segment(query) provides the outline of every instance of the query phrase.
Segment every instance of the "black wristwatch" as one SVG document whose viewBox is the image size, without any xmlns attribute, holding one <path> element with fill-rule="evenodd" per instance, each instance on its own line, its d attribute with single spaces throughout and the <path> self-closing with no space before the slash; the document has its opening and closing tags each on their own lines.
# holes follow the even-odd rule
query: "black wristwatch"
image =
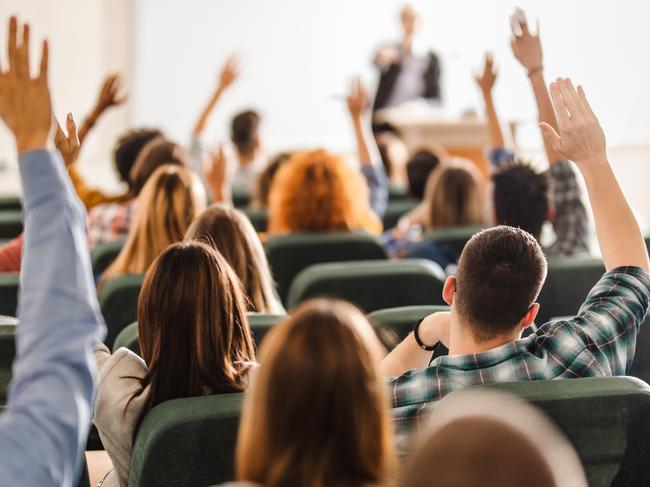
<svg viewBox="0 0 650 487">
<path fill-rule="evenodd" d="M 436 350 L 437 343 L 431 346 L 426 345 L 421 339 L 419 335 L 419 327 L 422 322 L 424 318 L 417 322 L 413 330 L 413 335 L 416 342 L 421 349 L 432 352 Z"/>
</svg>

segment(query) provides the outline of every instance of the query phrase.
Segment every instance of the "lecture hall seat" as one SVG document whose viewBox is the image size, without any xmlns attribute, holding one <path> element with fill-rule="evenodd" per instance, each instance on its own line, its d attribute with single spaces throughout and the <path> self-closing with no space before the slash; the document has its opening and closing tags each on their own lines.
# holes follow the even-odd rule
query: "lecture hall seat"
<svg viewBox="0 0 650 487">
<path fill-rule="evenodd" d="M 112 278 L 104 283 L 99 292 L 99 302 L 103 316 L 106 322 L 107 332 L 106 338 L 104 342 L 111 349 L 115 339 L 122 330 L 137 319 L 137 304 L 140 291 L 144 278 L 144 274 L 136 274 L 134 275 L 125 275 Z"/>
</svg>

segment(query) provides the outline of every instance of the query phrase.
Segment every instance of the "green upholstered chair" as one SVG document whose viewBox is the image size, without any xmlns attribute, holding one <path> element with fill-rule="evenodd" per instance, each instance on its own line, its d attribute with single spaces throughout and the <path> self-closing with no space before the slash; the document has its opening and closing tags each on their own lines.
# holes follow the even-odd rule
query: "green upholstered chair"
<svg viewBox="0 0 650 487">
<path fill-rule="evenodd" d="M 568 437 L 577 451 L 585 469 L 590 487 L 650 485 L 650 464 L 647 457 L 647 447 L 650 437 L 650 386 L 638 379 L 627 377 L 591 378 L 507 383 L 484 386 L 512 393 L 533 403 L 548 415 Z"/>
<path fill-rule="evenodd" d="M 423 318 L 433 313 L 444 311 L 449 311 L 449 306 L 423 305 L 416 305 L 382 309 L 370 313 L 367 317 L 385 346 L 389 349 L 393 348 L 411 332 L 415 324 Z"/>
<path fill-rule="evenodd" d="M 437 264 L 427 260 L 409 259 L 410 260 L 366 261 L 320 264 L 309 267 L 298 275 L 292 284 L 288 299 L 288 306 L 292 307 L 308 299 L 318 297 L 332 297 L 346 300 L 358 306 L 367 313 L 385 308 L 414 305 L 443 305 L 442 290 L 446 276 L 444 272 Z"/>
<path fill-rule="evenodd" d="M 106 269 L 112 264 L 124 246 L 124 240 L 120 239 L 120 240 L 99 245 L 92 251 L 91 255 L 92 267 L 94 276 L 97 277 L 101 276 Z"/>
<path fill-rule="evenodd" d="M 553 258 L 548 261 L 548 274 L 538 300 L 540 308 L 536 322 L 542 324 L 557 316 L 575 316 L 583 303 L 589 292 L 602 276 L 605 271 L 604 265 L 601 259 L 586 257 L 576 257 L 572 258 Z"/>
<path fill-rule="evenodd" d="M 107 335 L 105 341 L 106 345 L 111 348 L 116 337 L 124 328 L 137 319 L 137 303 L 144 276 L 142 273 L 135 275 L 126 275 L 113 278 L 104 283 L 99 292 L 99 301 L 106 324 L 107 328 Z"/>
<path fill-rule="evenodd" d="M 133 448 L 128 485 L 130 487 L 205 486 L 218 484 L 234 479 L 234 454 L 243 394 L 239 393 L 170 400 L 156 406 L 145 417 L 138 431 Z"/>
<path fill-rule="evenodd" d="M 20 275 L 19 273 L 0 273 L 0 315 L 11 316 L 16 316 L 17 312 Z"/>
<path fill-rule="evenodd" d="M 251 199 L 251 195 L 248 189 L 237 188 L 233 188 L 232 194 L 232 198 L 234 206 L 238 208 L 244 208 L 249 206 Z"/>
<path fill-rule="evenodd" d="M 16 196 L 2 196 L 0 199 L 0 211 L 9 210 L 22 210 L 22 202 L 20 197 Z"/>
<path fill-rule="evenodd" d="M 432 241 L 445 245 L 459 255 L 470 238 L 475 234 L 485 228 L 484 227 L 476 226 L 469 227 L 463 227 L 449 228 L 434 230 L 425 234 L 423 238 Z"/>
<path fill-rule="evenodd" d="M 248 313 L 249 324 L 253 334 L 253 338 L 258 349 L 264 337 L 272 327 L 280 321 L 285 318 L 285 316 L 261 313 Z M 137 354 L 140 354 L 138 339 L 137 321 L 130 324 L 121 331 L 116 338 L 112 347 L 113 351 L 121 347 L 125 347 Z"/>
<path fill-rule="evenodd" d="M 404 188 L 390 184 L 388 189 L 389 193 L 388 196 L 390 201 L 401 201 L 405 200 L 410 199 L 408 192 Z"/>
<path fill-rule="evenodd" d="M 405 198 L 406 199 L 393 200 L 389 200 L 386 210 L 383 216 L 383 226 L 386 231 L 395 227 L 401 217 L 419 205 L 419 201 L 413 199 Z"/>
<path fill-rule="evenodd" d="M 21 210 L 2 210 L 0 213 L 0 238 L 6 239 L 10 239 L 15 237 L 22 233 L 23 229 L 22 212 Z"/>
<path fill-rule="evenodd" d="M 12 374 L 12 366 L 15 355 L 15 334 L 17 322 L 15 318 L 0 316 L 0 404 L 6 404 L 8 388 Z"/>
<path fill-rule="evenodd" d="M 252 208 L 248 207 L 239 209 L 247 216 L 254 228 L 258 232 L 266 232 L 268 225 L 267 210 L 263 208 Z"/>
<path fill-rule="evenodd" d="M 343 233 L 297 234 L 273 237 L 266 242 L 265 246 L 270 266 L 277 284 L 280 299 L 285 303 L 291 283 L 298 273 L 311 265 L 330 262 L 335 262 L 382 259 L 387 259 L 385 250 L 377 238 L 364 233 L 356 232 L 347 232 Z"/>
</svg>

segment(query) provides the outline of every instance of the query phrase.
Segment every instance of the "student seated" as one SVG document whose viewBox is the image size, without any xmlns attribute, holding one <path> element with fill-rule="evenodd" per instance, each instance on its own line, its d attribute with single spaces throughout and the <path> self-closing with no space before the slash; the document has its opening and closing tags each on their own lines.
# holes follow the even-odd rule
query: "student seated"
<svg viewBox="0 0 650 487">
<path fill-rule="evenodd" d="M 48 80 L 48 44 L 44 42 L 38 75 L 30 75 L 30 30 L 28 25 L 20 26 L 14 16 L 9 22 L 8 51 L 0 76 L 0 117 L 15 139 L 24 198 L 25 244 L 18 312 L 19 325 L 16 329 L 16 351 L 7 403 L 0 417 L 0 484 L 16 486 L 54 486 L 71 487 L 76 484 L 80 466 L 79 459 L 89 431 L 89 413 L 94 395 L 95 377 L 92 361 L 92 344 L 106 334 L 96 296 L 85 235 L 86 212 L 76 195 L 59 154 L 50 150 L 53 118 Z"/>
<path fill-rule="evenodd" d="M 390 184 L 394 187 L 408 191 L 407 164 L 409 161 L 409 152 L 406 145 L 400 136 L 398 130 L 390 124 L 384 123 L 373 126 L 373 131 L 381 159 Z"/>
<path fill-rule="evenodd" d="M 218 204 L 214 204 L 200 214 L 191 225 L 185 236 L 185 240 L 200 240 L 216 249 L 231 266 L 239 278 L 247 297 L 248 311 L 261 313 L 284 314 L 285 311 L 279 300 L 264 249 L 251 223 L 243 213 L 233 208 Z"/>
<path fill-rule="evenodd" d="M 260 353 L 260 365 L 245 398 L 236 451 L 236 479 L 243 484 L 229 485 L 292 486 L 335 486 L 366 487 L 385 484 L 393 479 L 396 466 L 386 391 L 379 369 L 379 363 L 384 351 L 368 321 L 358 309 L 348 303 L 326 300 L 315 300 L 300 305 L 288 319 L 274 327 L 265 338 Z"/>
<path fill-rule="evenodd" d="M 114 467 L 102 486 L 127 486 L 132 445 L 142 420 L 150 410 L 160 403 L 171 399 L 244 391 L 248 382 L 248 373 L 255 360 L 253 341 L 246 314 L 246 299 L 237 276 L 222 256 L 206 244 L 194 241 L 172 244 L 156 259 L 145 277 L 138 304 L 138 334 L 142 359 L 124 347 L 111 354 L 104 345 L 98 346 L 96 353 L 99 381 L 93 416 L 93 420 Z"/>
<path fill-rule="evenodd" d="M 159 167 L 147 181 L 138 199 L 138 206 L 135 217 L 124 246 L 114 261 L 106 270 L 101 278 L 101 284 L 114 277 L 125 274 L 144 274 L 157 256 L 170 244 L 181 241 L 193 220 L 206 207 L 206 198 L 204 190 L 197 176 L 188 169 L 177 165 L 164 165 Z"/>
<path fill-rule="evenodd" d="M 573 160 L 585 178 L 595 218 L 598 238 L 607 272 L 593 288 L 575 318 L 547 323 L 526 338 L 520 339 L 522 330 L 533 323 L 540 306 L 535 302 L 545 280 L 547 268 L 546 259 L 536 239 L 523 230 L 502 226 L 486 230 L 474 236 L 465 247 L 461 255 L 456 275 L 448 278 L 444 286 L 443 298 L 451 307 L 450 312 L 433 314 L 417 324 L 412 333 L 388 355 L 383 364 L 385 375 L 390 376 L 395 420 L 403 433 L 430 409 L 430 405 L 456 389 L 481 383 L 581 377 L 624 375 L 632 362 L 638 330 L 645 317 L 650 299 L 650 281 L 648 255 L 643 237 L 607 160 L 605 137 L 581 87 L 576 90 L 569 79 L 559 79 L 550 86 L 553 102 L 559 118 L 559 134 L 548 124 L 542 124 L 546 142 L 566 160 Z M 436 343 L 444 343 L 450 355 L 438 357 L 430 363 Z"/>
<path fill-rule="evenodd" d="M 137 156 L 129 170 L 128 174 L 130 198 L 123 202 L 102 204 L 95 207 L 89 212 L 88 225 L 88 240 L 91 251 L 100 244 L 113 242 L 124 238 L 129 231 L 133 219 L 138 198 L 146 182 L 159 166 L 166 164 L 185 166 L 187 161 L 185 154 L 177 145 L 161 137 L 155 137 L 133 153 L 137 152 Z M 129 150 L 139 148 L 131 146 Z M 139 136 L 135 135 L 140 140 Z"/>
<path fill-rule="evenodd" d="M 472 487 L 476 486 L 489 487 L 559 487 L 563 486 L 586 487 L 587 481 L 578 455 L 566 437 L 536 408 L 516 397 L 494 391 L 473 390 L 459 392 L 439 402 L 421 439 L 401 472 L 399 487 L 432 487 L 439 486 Z"/>
<path fill-rule="evenodd" d="M 257 177 L 254 187 L 250 207 L 258 209 L 266 209 L 269 205 L 269 196 L 272 184 L 278 171 L 285 163 L 289 161 L 293 154 L 289 152 L 282 152 L 273 157 L 265 168 Z"/>
<path fill-rule="evenodd" d="M 543 247 L 547 256 L 569 256 L 588 253 L 588 219 L 582 200 L 582 192 L 570 162 L 546 142 L 545 149 L 550 167 L 547 173 L 539 173 L 531 167 L 516 160 L 513 152 L 506 148 L 503 135 L 492 97 L 492 90 L 497 76 L 491 57 L 487 55 L 483 73 L 476 80 L 483 95 L 488 123 L 491 149 L 489 155 L 492 167 L 494 223 L 518 227 L 528 231 L 540 242 L 544 223 L 551 221 L 555 235 L 555 241 Z M 551 103 L 543 73 L 542 50 L 539 35 L 532 36 L 524 19 L 519 25 L 521 32 L 513 33 L 512 46 L 513 52 L 518 61 L 526 68 L 536 102 L 540 121 L 557 129 L 557 119 Z"/>
<path fill-rule="evenodd" d="M 359 79 L 354 80 L 347 102 L 357 144 L 358 158 L 361 164 L 360 172 L 349 166 L 345 159 L 324 150 L 319 150 L 294 154 L 288 162 L 283 165 L 274 179 L 269 198 L 269 233 L 354 231 L 361 230 L 376 234 L 381 232 L 382 226 L 380 218 L 385 211 L 388 197 L 388 182 L 370 131 L 370 123 L 367 118 L 368 96 Z"/>
</svg>

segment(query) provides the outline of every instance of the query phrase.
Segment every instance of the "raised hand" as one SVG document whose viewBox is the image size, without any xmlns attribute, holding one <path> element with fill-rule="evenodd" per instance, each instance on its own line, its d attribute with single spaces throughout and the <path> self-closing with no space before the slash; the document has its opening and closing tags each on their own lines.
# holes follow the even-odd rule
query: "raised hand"
<svg viewBox="0 0 650 487">
<path fill-rule="evenodd" d="M 496 81 L 497 77 L 497 72 L 494 66 L 492 54 L 490 53 L 486 53 L 485 56 L 483 72 L 479 75 L 475 76 L 475 80 L 477 84 L 481 90 L 484 94 L 491 93 L 493 87 Z"/>
<path fill-rule="evenodd" d="M 228 180 L 228 162 L 223 143 L 220 143 L 217 148 L 204 163 L 203 169 L 205 180 L 211 190 L 214 201 L 222 203 L 230 201 L 230 184 Z"/>
<path fill-rule="evenodd" d="M 127 98 L 127 94 L 118 95 L 121 89 L 122 81 L 118 72 L 107 76 L 102 85 L 95 107 L 95 112 L 100 113 L 111 107 L 120 105 L 125 102 Z"/>
<path fill-rule="evenodd" d="M 369 96 L 359 77 L 355 77 L 352 82 L 349 94 L 347 98 L 347 102 L 348 110 L 352 118 L 359 118 L 366 112 L 369 106 Z"/>
<path fill-rule="evenodd" d="M 545 140 L 566 159 L 581 164 L 587 162 L 591 165 L 603 163 L 607 164 L 605 135 L 598 121 L 589 104 L 583 89 L 580 85 L 575 89 L 570 79 L 558 78 L 550 87 L 551 98 L 558 118 L 559 133 L 550 125 L 544 122 L 540 124 Z"/>
<path fill-rule="evenodd" d="M 526 68 L 529 73 L 539 70 L 543 67 L 543 58 L 541 44 L 539 34 L 539 22 L 537 22 L 536 29 L 536 36 L 530 33 L 526 18 L 522 11 L 518 10 L 517 14 L 513 16 L 511 45 L 513 53 L 516 59 Z"/>
<path fill-rule="evenodd" d="M 39 74 L 35 77 L 30 76 L 29 59 L 29 50 L 30 32 L 29 25 L 25 24 L 22 29 L 22 36 L 18 35 L 19 27 L 16 17 L 11 17 L 9 24 L 8 57 L 8 67 L 0 66 L 0 117 L 14 134 L 18 151 L 23 152 L 46 147 L 50 136 L 52 123 L 52 115 L 51 102 L 47 76 L 48 68 L 48 48 L 47 41 L 43 41 Z M 21 36 L 22 42 L 17 41 Z"/>
<path fill-rule="evenodd" d="M 78 154 L 80 146 L 80 142 L 77 133 L 77 128 L 71 112 L 66 116 L 66 122 L 67 136 L 64 132 L 59 123 L 55 118 L 57 128 L 54 141 L 57 149 L 61 154 L 65 163 L 66 167 L 68 167 L 73 164 Z"/>
<path fill-rule="evenodd" d="M 240 74 L 239 58 L 234 54 L 233 54 L 228 57 L 221 70 L 219 80 L 219 89 L 222 91 L 228 88 L 239 78 Z"/>
</svg>

